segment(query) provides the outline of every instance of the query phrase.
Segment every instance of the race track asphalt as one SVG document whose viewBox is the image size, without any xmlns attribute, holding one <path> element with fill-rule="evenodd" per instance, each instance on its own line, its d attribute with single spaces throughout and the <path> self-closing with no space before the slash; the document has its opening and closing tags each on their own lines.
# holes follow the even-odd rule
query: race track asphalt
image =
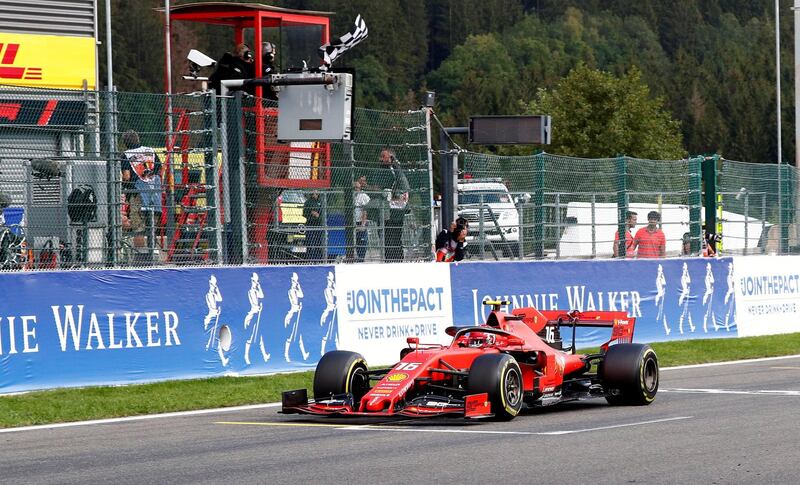
<svg viewBox="0 0 800 485">
<path fill-rule="evenodd" d="M 0 483 L 145 483 L 499 483 L 687 483 L 691 484 L 766 483 L 797 483 L 800 466 L 800 357 L 784 359 L 716 366 L 662 370 L 660 391 L 653 405 L 641 407 L 611 407 L 601 400 L 570 403 L 526 413 L 509 422 L 466 422 L 456 419 L 380 421 L 313 419 L 277 414 L 278 407 L 116 423 L 0 433 Z"/>
</svg>

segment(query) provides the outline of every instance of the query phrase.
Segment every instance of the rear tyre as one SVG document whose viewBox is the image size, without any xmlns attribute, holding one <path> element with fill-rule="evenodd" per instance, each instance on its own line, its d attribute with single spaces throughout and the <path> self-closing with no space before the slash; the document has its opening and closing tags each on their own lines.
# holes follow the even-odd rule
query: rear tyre
<svg viewBox="0 0 800 485">
<path fill-rule="evenodd" d="M 313 392 L 315 399 L 324 399 L 336 395 L 351 393 L 355 404 L 369 391 L 369 380 L 366 362 L 360 354 L 353 352 L 336 350 L 328 352 L 321 358 L 317 366 L 314 377 Z"/>
<path fill-rule="evenodd" d="M 619 344 L 609 347 L 599 370 L 606 393 L 606 400 L 613 405 L 648 405 L 653 401 L 658 390 L 659 378 L 659 371 L 656 353 L 649 345 L 639 344 Z"/>
<path fill-rule="evenodd" d="M 514 358 L 507 354 L 486 354 L 478 357 L 474 360 L 470 369 L 468 380 L 468 390 L 469 394 L 487 393 L 491 404 L 491 409 L 497 419 L 505 421 L 513 419 L 520 411 L 523 401 L 522 373 L 518 364 Z"/>
</svg>

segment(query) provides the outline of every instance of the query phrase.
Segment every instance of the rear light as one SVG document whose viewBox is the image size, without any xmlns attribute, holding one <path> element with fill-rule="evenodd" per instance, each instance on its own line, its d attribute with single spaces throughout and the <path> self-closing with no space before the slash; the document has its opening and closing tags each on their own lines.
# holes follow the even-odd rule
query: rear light
<svg viewBox="0 0 800 485">
<path fill-rule="evenodd" d="M 282 223 L 282 195 L 277 197 L 277 219 L 278 223 Z"/>
</svg>

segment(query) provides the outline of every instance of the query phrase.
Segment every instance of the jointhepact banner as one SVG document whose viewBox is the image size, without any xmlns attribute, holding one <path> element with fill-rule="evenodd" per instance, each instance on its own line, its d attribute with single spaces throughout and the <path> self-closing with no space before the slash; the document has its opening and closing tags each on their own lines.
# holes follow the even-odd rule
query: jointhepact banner
<svg viewBox="0 0 800 485">
<path fill-rule="evenodd" d="M 450 282 L 450 265 L 438 263 L 407 263 L 386 265 L 342 265 L 336 267 L 339 332 L 339 348 L 359 352 L 364 356 L 370 366 L 392 364 L 398 361 L 400 350 L 407 346 L 406 337 L 419 337 L 421 343 L 449 343 L 451 338 L 443 332 L 452 322 Z"/>
<path fill-rule="evenodd" d="M 453 319 L 457 325 L 473 325 L 483 323 L 490 309 L 481 303 L 487 299 L 510 300 L 509 310 L 529 306 L 545 310 L 588 310 L 625 311 L 636 320 L 634 338 L 638 343 L 699 338 L 736 337 L 733 260 L 729 258 L 694 258 L 685 259 L 525 262 L 452 264 Z M 607 329 L 582 328 L 577 331 L 576 344 L 582 347 L 596 346 L 608 340 L 611 332 Z M 571 338 L 571 329 L 563 327 L 560 335 L 566 345 Z"/>
<path fill-rule="evenodd" d="M 332 266 L 308 266 L 304 267 L 257 267 L 133 270 L 0 274 L 0 393 L 62 387 L 135 383 L 160 380 L 255 374 L 312 369 L 325 351 L 334 349 L 337 339 L 335 274 Z"/>
<path fill-rule="evenodd" d="M 753 336 L 800 332 L 800 269 L 800 256 L 748 256 L 734 258 L 734 275 L 736 283 L 737 318 L 740 336 Z"/>
</svg>

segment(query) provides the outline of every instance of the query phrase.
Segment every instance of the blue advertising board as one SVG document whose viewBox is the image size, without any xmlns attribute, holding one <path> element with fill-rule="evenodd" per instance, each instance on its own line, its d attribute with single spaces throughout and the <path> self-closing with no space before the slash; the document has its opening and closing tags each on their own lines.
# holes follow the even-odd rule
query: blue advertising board
<svg viewBox="0 0 800 485">
<path fill-rule="evenodd" d="M 486 299 L 504 299 L 510 302 L 509 309 L 530 306 L 546 310 L 607 310 L 626 311 L 636 319 L 635 341 L 648 342 L 700 338 L 737 337 L 734 306 L 733 260 L 729 258 L 688 259 L 526 262 L 455 264 L 451 270 L 451 289 L 453 297 L 453 320 L 456 325 L 472 325 L 484 322 L 489 308 L 480 303 Z M 576 339 L 578 346 L 596 346 L 607 340 L 610 334 L 606 329 L 580 329 Z"/>
<path fill-rule="evenodd" d="M 280 267 L 170 269 L 0 274 L 0 393 L 68 386 L 143 382 L 168 379 L 257 374 L 311 368 L 336 337 L 335 272 L 333 266 L 309 266 L 300 268 Z"/>
<path fill-rule="evenodd" d="M 418 336 L 422 341 L 446 343 L 445 329 L 449 324 L 468 325 L 484 323 L 488 309 L 480 303 L 486 299 L 508 299 L 512 308 L 530 306 L 542 309 L 626 311 L 636 319 L 635 340 L 644 342 L 737 336 L 733 264 L 732 258 L 622 261 L 585 261 L 383 265 L 205 268 L 14 273 L 0 274 L 0 393 L 60 387 L 117 384 L 230 375 L 251 375 L 313 368 L 325 351 L 343 347 L 364 354 L 372 364 L 392 364 L 409 336 Z M 581 329 L 577 336 L 577 346 L 595 346 L 608 339 L 608 329 Z M 358 295 L 374 295 L 360 311 Z"/>
</svg>

